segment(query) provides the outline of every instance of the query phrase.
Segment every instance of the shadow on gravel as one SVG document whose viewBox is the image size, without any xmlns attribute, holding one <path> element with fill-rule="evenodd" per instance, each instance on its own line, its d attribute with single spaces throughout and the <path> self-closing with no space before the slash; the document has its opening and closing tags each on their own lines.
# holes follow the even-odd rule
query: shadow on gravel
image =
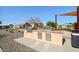
<svg viewBox="0 0 79 59">
<path fill-rule="evenodd" d="M 7 36 L 8 35 L 1 35 L 0 33 L 0 39 Z"/>
</svg>

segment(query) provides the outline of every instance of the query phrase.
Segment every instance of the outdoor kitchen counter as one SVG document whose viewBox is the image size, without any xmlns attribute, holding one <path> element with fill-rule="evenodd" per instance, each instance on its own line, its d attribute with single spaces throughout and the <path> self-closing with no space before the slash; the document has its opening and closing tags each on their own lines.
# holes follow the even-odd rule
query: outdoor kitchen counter
<svg viewBox="0 0 79 59">
<path fill-rule="evenodd" d="M 30 32 L 24 31 L 24 37 L 31 39 L 37 40 L 49 43 L 54 44 L 60 46 L 62 46 L 63 38 L 63 33 L 59 31 L 55 31 L 47 30 L 33 30 Z"/>
<path fill-rule="evenodd" d="M 33 30 L 31 31 L 38 32 L 47 32 L 52 33 L 63 34 L 63 32 L 61 31 L 55 30 L 51 31 L 53 30 Z"/>
</svg>

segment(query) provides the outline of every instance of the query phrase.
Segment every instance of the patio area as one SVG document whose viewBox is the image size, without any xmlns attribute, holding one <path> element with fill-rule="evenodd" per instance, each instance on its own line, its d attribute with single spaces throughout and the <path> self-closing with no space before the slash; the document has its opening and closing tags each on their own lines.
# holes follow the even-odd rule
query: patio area
<svg viewBox="0 0 79 59">
<path fill-rule="evenodd" d="M 30 39 L 22 37 L 23 38 L 14 39 L 15 41 L 19 43 L 29 47 L 37 51 L 42 52 L 78 52 L 79 50 L 78 48 L 73 48 L 71 45 L 71 32 L 68 32 L 64 31 L 63 34 L 64 32 L 63 36 L 64 34 L 65 41 L 64 45 L 61 47 L 55 45 L 45 42 L 37 40 Z"/>
</svg>

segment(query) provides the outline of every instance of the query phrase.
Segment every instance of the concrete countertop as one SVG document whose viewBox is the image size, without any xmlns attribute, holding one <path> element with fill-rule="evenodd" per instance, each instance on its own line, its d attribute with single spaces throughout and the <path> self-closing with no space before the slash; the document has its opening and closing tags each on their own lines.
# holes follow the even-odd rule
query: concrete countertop
<svg viewBox="0 0 79 59">
<path fill-rule="evenodd" d="M 32 32 L 43 32 L 52 33 L 63 34 L 63 32 L 61 31 L 55 30 L 51 31 L 53 30 L 32 30 Z"/>
</svg>

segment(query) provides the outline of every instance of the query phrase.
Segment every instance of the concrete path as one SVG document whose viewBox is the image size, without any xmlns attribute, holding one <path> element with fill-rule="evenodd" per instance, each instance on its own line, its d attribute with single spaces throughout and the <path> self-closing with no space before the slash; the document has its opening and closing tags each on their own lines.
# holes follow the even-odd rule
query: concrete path
<svg viewBox="0 0 79 59">
<path fill-rule="evenodd" d="M 51 44 L 40 41 L 36 40 L 28 39 L 23 37 L 21 38 L 15 39 L 15 41 L 20 43 L 31 48 L 36 50 L 37 51 L 42 52 L 46 52 L 49 51 L 47 52 L 56 51 L 60 51 L 61 49 L 61 47 L 55 46 L 54 46 Z"/>
<path fill-rule="evenodd" d="M 73 48 L 71 45 L 71 32 L 65 31 L 63 31 L 63 37 L 65 40 L 64 45 L 62 47 L 56 46 L 52 44 L 40 41 L 26 38 L 22 37 L 22 38 L 15 39 L 15 41 L 29 47 L 37 51 L 42 52 L 79 52 L 79 49 L 77 48 Z"/>
<path fill-rule="evenodd" d="M 75 52 L 79 51 L 79 49 L 71 47 L 70 39 L 66 39 L 66 41 L 64 45 L 62 47 L 56 46 L 52 44 L 40 41 L 36 40 L 34 40 L 22 37 L 22 38 L 15 39 L 16 42 L 20 42 L 19 43 L 29 47 L 37 51 L 42 52 Z"/>
</svg>

